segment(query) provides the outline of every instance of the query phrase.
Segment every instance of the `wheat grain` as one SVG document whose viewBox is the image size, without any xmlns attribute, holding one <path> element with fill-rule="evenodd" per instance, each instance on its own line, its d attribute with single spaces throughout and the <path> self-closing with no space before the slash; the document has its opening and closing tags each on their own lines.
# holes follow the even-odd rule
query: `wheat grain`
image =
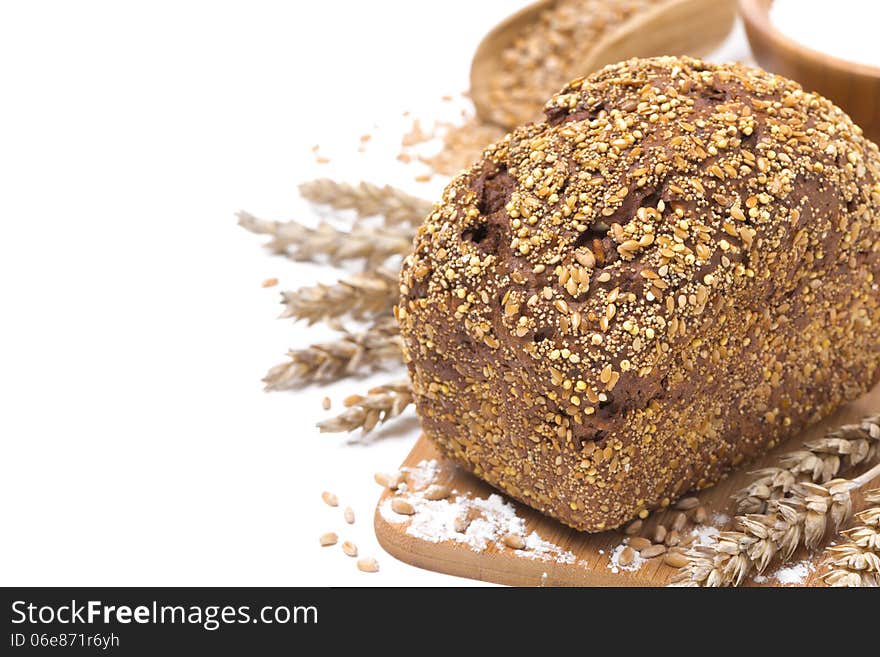
<svg viewBox="0 0 880 657">
<path fill-rule="evenodd" d="M 823 438 L 805 443 L 802 449 L 791 452 L 781 457 L 779 466 L 760 470 L 754 473 L 757 477 L 750 485 L 734 495 L 739 513 L 765 513 L 769 501 L 783 498 L 796 483 L 804 481 L 824 483 L 860 464 L 870 462 L 878 452 L 880 441 L 880 415 L 873 415 L 863 419 L 860 423 L 842 426 L 830 432 Z"/>
<path fill-rule="evenodd" d="M 372 272 L 354 275 L 331 285 L 321 284 L 303 287 L 293 291 L 282 292 L 282 301 L 284 308 L 281 318 L 305 319 L 310 326 L 318 321 L 349 316 L 357 319 L 390 313 L 397 300 L 398 292 L 397 273 L 384 268 L 380 268 Z"/>
<path fill-rule="evenodd" d="M 322 421 L 317 425 L 322 433 L 350 432 L 360 428 L 364 435 L 368 433 L 378 424 L 382 424 L 400 415 L 413 401 L 411 384 L 408 379 L 391 383 L 371 389 L 363 399 L 349 408 L 338 416 Z"/>
<path fill-rule="evenodd" d="M 266 390 L 286 390 L 295 389 L 311 383 L 324 383 L 357 373 L 376 371 L 402 361 L 401 340 L 394 317 L 383 317 L 363 332 L 357 333 L 346 332 L 339 339 L 310 346 L 304 349 L 289 350 L 288 355 L 289 360 L 270 369 L 263 379 Z"/>
<path fill-rule="evenodd" d="M 421 223 L 431 210 L 431 203 L 390 186 L 379 186 L 365 182 L 354 185 L 323 178 L 303 183 L 299 187 L 301 195 L 312 203 L 327 205 L 337 210 L 354 210 L 359 218 L 380 215 L 388 226 L 407 224 L 415 226 Z"/>
</svg>

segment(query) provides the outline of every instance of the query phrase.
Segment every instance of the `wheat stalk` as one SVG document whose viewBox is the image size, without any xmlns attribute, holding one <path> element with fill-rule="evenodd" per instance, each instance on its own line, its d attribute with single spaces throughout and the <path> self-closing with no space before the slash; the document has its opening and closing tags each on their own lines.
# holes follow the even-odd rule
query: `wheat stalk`
<svg viewBox="0 0 880 657">
<path fill-rule="evenodd" d="M 391 312 L 398 295 L 397 274 L 388 269 L 380 268 L 373 272 L 354 275 L 331 285 L 320 284 L 300 288 L 296 290 L 282 292 L 282 302 L 284 306 L 282 318 L 306 319 L 310 326 L 318 321 L 348 316 L 358 319 Z"/>
<path fill-rule="evenodd" d="M 331 264 L 338 265 L 346 261 L 365 259 L 365 268 L 370 269 L 380 265 L 391 256 L 404 255 L 411 249 L 414 232 L 411 227 L 397 226 L 371 227 L 357 224 L 348 232 L 340 230 L 325 222 L 321 223 L 314 229 L 294 221 L 282 222 L 260 219 L 244 211 L 237 213 L 239 225 L 253 233 L 272 236 L 266 247 L 272 251 L 298 261 L 315 261 L 320 257 L 326 257 Z"/>
<path fill-rule="evenodd" d="M 880 414 L 863 418 L 860 423 L 843 426 L 829 432 L 823 438 L 805 443 L 802 449 L 783 455 L 780 459 L 779 466 L 760 470 L 754 473 L 758 477 L 749 486 L 736 494 L 737 510 L 741 513 L 765 513 L 770 501 L 783 498 L 796 483 L 806 481 L 824 483 L 862 463 L 869 462 L 880 451 Z"/>
<path fill-rule="evenodd" d="M 412 388 L 409 380 L 402 380 L 377 387 L 369 390 L 366 396 L 357 396 L 346 400 L 346 405 L 350 407 L 338 416 L 322 421 L 317 425 L 322 433 L 341 432 L 350 432 L 360 428 L 364 434 L 369 433 L 377 424 L 384 423 L 391 419 L 399 416 L 413 401 Z"/>
<path fill-rule="evenodd" d="M 825 551 L 831 555 L 828 564 L 832 569 L 822 575 L 822 580 L 831 587 L 880 587 L 880 488 L 865 493 L 865 501 L 872 506 L 856 514 L 855 518 L 860 524 L 843 532 L 849 541 L 829 548 Z"/>
<path fill-rule="evenodd" d="M 379 186 L 364 182 L 354 185 L 323 178 L 300 184 L 301 196 L 314 203 L 327 205 L 338 210 L 354 210 L 359 218 L 377 215 L 383 216 L 386 225 L 393 226 L 402 224 L 419 225 L 432 209 L 431 203 L 390 186 Z"/>
<path fill-rule="evenodd" d="M 786 562 L 801 544 L 810 549 L 817 547 L 829 528 L 836 530 L 848 519 L 852 511 L 852 492 L 880 475 L 880 463 L 853 480 L 835 479 L 825 483 L 799 482 L 792 485 L 783 499 L 772 499 L 767 502 L 767 513 L 739 515 L 733 520 L 737 530 L 720 533 L 713 544 L 697 546 L 686 552 L 687 562 L 673 580 L 675 584 L 693 586 L 737 586 L 754 570 L 761 574 L 776 557 Z"/>
<path fill-rule="evenodd" d="M 333 381 L 355 373 L 374 371 L 402 360 L 402 342 L 396 322 L 393 317 L 387 316 L 379 319 L 365 331 L 358 333 L 345 333 L 340 339 L 313 345 L 303 349 L 290 350 L 288 354 L 289 360 L 270 369 L 263 380 L 267 391 L 296 389 L 310 383 Z"/>
</svg>

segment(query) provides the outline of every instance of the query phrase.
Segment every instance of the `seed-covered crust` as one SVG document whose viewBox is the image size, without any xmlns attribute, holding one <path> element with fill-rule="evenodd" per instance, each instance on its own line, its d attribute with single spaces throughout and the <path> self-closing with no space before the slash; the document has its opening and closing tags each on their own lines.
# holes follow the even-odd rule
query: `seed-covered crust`
<svg viewBox="0 0 880 657">
<path fill-rule="evenodd" d="M 401 273 L 401 298 L 397 312 L 424 431 L 449 456 L 494 486 L 577 529 L 596 531 L 615 527 L 688 491 L 713 484 L 730 468 L 783 440 L 869 389 L 880 377 L 880 154 L 838 107 L 788 80 L 753 68 L 669 57 L 627 61 L 571 83 L 546 104 L 546 121 L 521 127 L 485 151 L 483 160 L 455 178 L 421 228 Z"/>
</svg>

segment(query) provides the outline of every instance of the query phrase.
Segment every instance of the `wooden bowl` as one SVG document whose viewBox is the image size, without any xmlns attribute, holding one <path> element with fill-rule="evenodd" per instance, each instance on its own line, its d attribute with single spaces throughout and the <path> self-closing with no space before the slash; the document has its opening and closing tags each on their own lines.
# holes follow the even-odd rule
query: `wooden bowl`
<svg viewBox="0 0 880 657">
<path fill-rule="evenodd" d="M 805 89 L 818 92 L 843 108 L 870 139 L 880 143 L 880 67 L 839 59 L 807 47 L 786 36 L 771 23 L 769 13 L 772 0 L 739 0 L 740 11 L 755 59 L 767 70 L 786 76 L 800 83 Z M 833 9 L 833 4 L 804 3 L 804 10 L 809 11 L 821 6 L 824 10 Z"/>
</svg>

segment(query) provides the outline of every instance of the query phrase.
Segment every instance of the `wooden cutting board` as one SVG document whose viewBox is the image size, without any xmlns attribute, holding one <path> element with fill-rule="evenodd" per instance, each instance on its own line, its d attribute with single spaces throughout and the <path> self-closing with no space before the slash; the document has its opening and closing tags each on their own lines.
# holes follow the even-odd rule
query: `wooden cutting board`
<svg viewBox="0 0 880 657">
<path fill-rule="evenodd" d="M 527 558 L 523 553 L 490 542 L 484 550 L 476 551 L 465 543 L 454 541 L 432 542 L 406 533 L 411 520 L 405 516 L 391 518 L 386 501 L 393 493 L 385 491 L 379 501 L 374 522 L 377 537 L 383 548 L 399 560 L 426 569 L 463 577 L 516 586 L 664 586 L 677 571 L 662 563 L 662 557 L 644 561 L 637 570 L 612 569 L 610 556 L 625 538 L 622 532 L 615 531 L 593 534 L 578 532 L 515 502 L 516 514 L 524 519 L 527 533 L 534 531 L 543 539 L 575 555 L 574 563 L 561 563 L 554 559 Z M 797 448 L 803 441 L 821 437 L 829 428 L 858 420 L 864 416 L 880 412 L 880 385 L 869 394 L 747 468 L 741 468 L 711 489 L 698 494 L 711 519 L 716 514 L 734 515 L 729 495 L 751 482 L 747 471 L 773 464 L 780 453 Z M 428 439 L 422 435 L 404 462 L 401 468 L 415 468 L 422 461 L 436 459 L 438 466 L 437 479 L 447 483 L 459 493 L 482 499 L 497 491 L 444 459 Z M 817 585 L 823 558 L 821 551 L 812 555 L 803 551 L 795 555 L 794 561 L 809 559 L 816 569 L 798 585 Z M 663 511 L 644 522 L 650 533 L 656 521 L 671 524 L 671 511 Z M 771 563 L 764 586 L 781 585 L 772 576 L 779 566 Z M 856 509 L 860 509 L 861 497 L 856 495 Z M 869 486 L 880 487 L 880 477 Z"/>
</svg>

